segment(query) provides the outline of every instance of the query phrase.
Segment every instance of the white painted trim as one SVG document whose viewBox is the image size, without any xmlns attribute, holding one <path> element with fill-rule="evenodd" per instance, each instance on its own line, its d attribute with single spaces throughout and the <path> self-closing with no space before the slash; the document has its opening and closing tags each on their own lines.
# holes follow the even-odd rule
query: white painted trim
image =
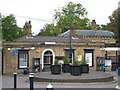
<svg viewBox="0 0 120 90">
<path fill-rule="evenodd" d="M 100 50 L 111 51 L 120 51 L 120 48 L 118 47 L 107 47 L 105 48 L 100 48 Z"/>
<path fill-rule="evenodd" d="M 45 45 L 55 45 L 57 43 L 55 42 L 45 42 Z"/>
<path fill-rule="evenodd" d="M 44 53 L 47 51 L 51 51 L 53 55 L 53 63 L 54 65 L 55 55 L 55 54 L 53 50 L 51 49 L 45 49 L 42 53 L 42 70 L 44 67 Z"/>
</svg>

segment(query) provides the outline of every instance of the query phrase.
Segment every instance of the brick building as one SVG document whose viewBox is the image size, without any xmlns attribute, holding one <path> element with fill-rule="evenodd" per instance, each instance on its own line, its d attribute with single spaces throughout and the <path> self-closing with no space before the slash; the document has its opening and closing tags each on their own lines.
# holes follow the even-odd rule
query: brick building
<svg viewBox="0 0 120 90">
<path fill-rule="evenodd" d="M 50 65 L 54 64 L 55 57 L 56 58 L 58 58 L 59 62 L 62 62 L 63 56 L 65 56 L 65 54 L 69 54 L 72 56 L 70 60 L 70 63 L 72 63 L 75 59 L 79 53 L 80 54 L 85 55 L 85 58 L 89 57 L 89 62 L 90 70 L 99 70 L 98 67 L 100 68 L 98 65 L 98 59 L 102 57 L 105 57 L 105 51 L 101 50 L 101 48 L 105 46 L 107 44 L 113 44 L 115 43 L 115 39 L 113 37 L 114 34 L 112 32 L 103 30 L 99 30 L 99 31 L 95 29 L 91 30 L 76 30 L 75 27 L 72 29 L 60 34 L 61 35 L 55 36 L 32 36 L 29 32 L 29 35 L 27 36 L 22 37 L 13 41 L 4 41 L 3 44 L 4 47 L 3 52 L 3 69 L 2 67 L 3 73 L 14 73 L 12 72 L 22 73 L 24 68 L 29 68 L 29 71 L 32 72 L 42 71 L 46 71 L 50 69 Z M 116 56 L 116 52 L 114 51 L 110 52 L 108 52 L 107 56 Z M 18 53 L 14 54 L 12 54 L 11 50 L 18 50 Z M 71 50 L 70 47 L 70 31 L 71 31 Z M 115 60 L 114 58 L 113 63 Z M 92 27 L 95 28 L 97 27 Z"/>
</svg>

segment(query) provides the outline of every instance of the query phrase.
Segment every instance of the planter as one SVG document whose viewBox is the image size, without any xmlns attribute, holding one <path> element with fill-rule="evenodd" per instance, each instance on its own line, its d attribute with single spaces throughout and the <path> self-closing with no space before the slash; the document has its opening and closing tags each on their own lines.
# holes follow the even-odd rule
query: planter
<svg viewBox="0 0 120 90">
<path fill-rule="evenodd" d="M 120 69 L 118 69 L 120 68 L 116 69 L 116 75 L 120 75 Z"/>
<path fill-rule="evenodd" d="M 71 72 L 70 71 L 70 65 L 68 64 L 62 64 L 62 72 L 67 73 Z"/>
<path fill-rule="evenodd" d="M 61 65 L 52 65 L 51 68 L 51 74 L 57 75 L 55 74 L 61 74 Z"/>
<path fill-rule="evenodd" d="M 81 65 L 81 73 L 89 73 L 89 65 L 88 64 L 85 64 Z"/>
<path fill-rule="evenodd" d="M 81 75 L 81 66 L 72 66 L 71 65 L 70 70 L 71 75 L 76 76 Z"/>
</svg>

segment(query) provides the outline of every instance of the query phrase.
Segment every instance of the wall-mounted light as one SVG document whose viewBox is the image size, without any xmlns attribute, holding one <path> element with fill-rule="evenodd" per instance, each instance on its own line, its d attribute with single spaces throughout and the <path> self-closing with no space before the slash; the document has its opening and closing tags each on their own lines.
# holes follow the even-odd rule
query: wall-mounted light
<svg viewBox="0 0 120 90">
<path fill-rule="evenodd" d="M 9 51 L 12 49 L 8 48 Z"/>
<path fill-rule="evenodd" d="M 33 50 L 36 48 L 34 47 L 29 48 L 32 50 Z"/>
</svg>

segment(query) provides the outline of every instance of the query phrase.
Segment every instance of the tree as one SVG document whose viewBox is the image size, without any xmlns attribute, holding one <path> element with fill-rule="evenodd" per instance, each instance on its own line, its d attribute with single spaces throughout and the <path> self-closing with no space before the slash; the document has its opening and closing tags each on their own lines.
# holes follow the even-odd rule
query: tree
<svg viewBox="0 0 120 90">
<path fill-rule="evenodd" d="M 87 13 L 85 8 L 83 8 L 83 7 L 80 3 L 74 4 L 73 2 L 69 2 L 66 6 L 62 7 L 62 11 L 64 9 L 70 12 L 77 10 L 81 10 L 78 12 L 74 13 L 71 15 L 65 12 L 61 11 L 61 9 L 56 9 L 54 15 L 54 21 L 56 21 L 55 25 L 53 24 L 46 24 L 38 35 L 48 35 L 52 36 L 60 34 L 59 33 L 59 29 L 58 31 L 59 25 L 61 25 L 62 31 L 61 33 L 71 29 L 72 24 L 75 23 L 76 23 L 76 29 L 82 30 L 83 29 L 91 29 L 90 26 L 90 20 L 86 17 Z"/>
<path fill-rule="evenodd" d="M 117 9 L 114 11 L 113 12 L 111 16 L 109 16 L 110 23 L 108 25 L 108 30 L 114 32 L 118 31 L 117 30 L 118 20 L 118 14 L 120 18 L 120 10 L 118 9 Z"/>
<path fill-rule="evenodd" d="M 109 16 L 110 23 L 108 23 L 108 30 L 114 32 L 116 34 L 114 35 L 115 37 L 116 38 L 118 34 L 117 35 L 118 23 L 120 23 L 120 20 L 119 22 L 118 17 L 120 17 L 120 9 L 116 9 L 115 12 L 114 10 L 111 16 Z"/>
<path fill-rule="evenodd" d="M 0 12 L 0 39 L 2 39 L 2 26 L 1 22 L 2 20 L 2 16 Z"/>
<path fill-rule="evenodd" d="M 16 24 L 15 16 L 12 14 L 8 16 L 2 18 L 2 33 L 3 39 L 5 39 L 7 41 L 11 41 L 18 38 L 28 34 L 29 27 L 27 26 L 29 25 L 28 22 L 26 22 L 23 28 L 18 27 L 17 22 Z"/>
<path fill-rule="evenodd" d="M 98 30 L 107 30 L 108 28 L 108 26 L 103 24 L 99 25 L 98 23 L 96 26 L 97 31 Z"/>
<path fill-rule="evenodd" d="M 5 39 L 7 41 L 11 41 L 19 37 L 19 33 L 20 29 L 17 25 L 16 22 L 14 15 L 10 14 L 12 15 L 7 16 L 2 18 L 2 27 L 3 39 Z"/>
<path fill-rule="evenodd" d="M 20 37 L 26 35 L 30 34 L 29 33 L 29 23 L 26 21 L 23 27 L 20 31 Z"/>
<path fill-rule="evenodd" d="M 56 36 L 58 32 L 56 25 L 55 27 L 54 24 L 47 24 L 45 25 L 44 26 L 42 30 L 41 28 L 41 33 L 40 31 L 39 35 L 44 36 Z"/>
</svg>

